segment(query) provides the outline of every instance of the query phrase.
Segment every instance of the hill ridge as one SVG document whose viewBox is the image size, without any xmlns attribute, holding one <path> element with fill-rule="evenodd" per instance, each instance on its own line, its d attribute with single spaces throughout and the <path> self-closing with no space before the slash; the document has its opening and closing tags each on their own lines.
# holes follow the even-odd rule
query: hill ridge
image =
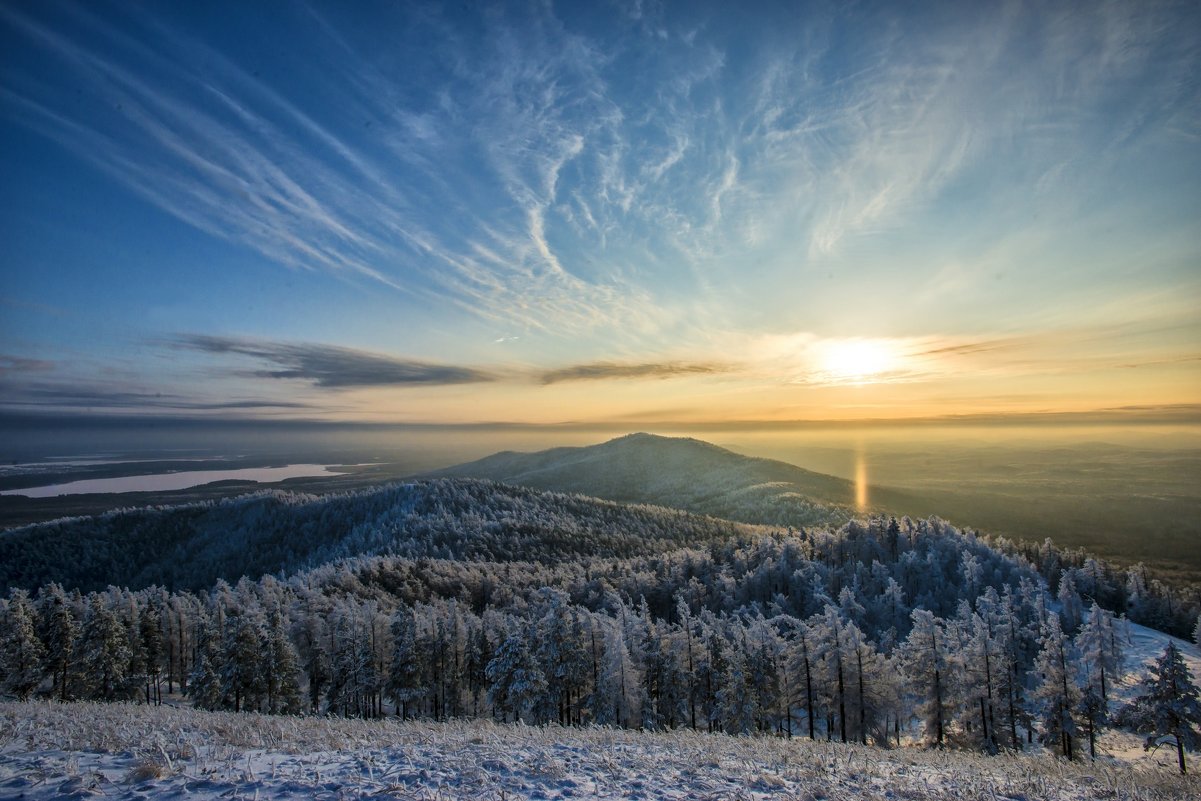
<svg viewBox="0 0 1201 801">
<path fill-rule="evenodd" d="M 713 443 L 690 437 L 671 437 L 635 431 L 594 445 L 556 448 L 533 452 L 503 451 L 477 460 L 426 473 L 421 477 L 466 476 L 554 491 L 572 492 L 625 503 L 650 503 L 747 523 L 791 526 L 840 525 L 855 517 L 875 512 L 893 512 L 914 506 L 912 499 L 897 491 L 878 488 L 866 508 L 856 509 L 856 483 L 778 460 L 745 455 Z"/>
</svg>

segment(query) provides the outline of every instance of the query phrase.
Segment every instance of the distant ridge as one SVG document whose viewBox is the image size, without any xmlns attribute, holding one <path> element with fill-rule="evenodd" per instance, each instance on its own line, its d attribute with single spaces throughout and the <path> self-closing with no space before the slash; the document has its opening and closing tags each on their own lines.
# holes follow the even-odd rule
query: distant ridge
<svg viewBox="0 0 1201 801">
<path fill-rule="evenodd" d="M 556 448 L 533 453 L 501 452 L 480 460 L 436 471 L 427 475 L 481 478 L 540 489 L 582 494 L 620 502 L 656 504 L 743 522 L 776 525 L 838 525 L 854 516 L 855 486 L 852 482 L 775 460 L 745 456 L 701 440 L 634 433 L 593 446 Z M 905 509 L 913 504 L 903 494 L 884 490 L 872 503 L 874 509 Z"/>
</svg>

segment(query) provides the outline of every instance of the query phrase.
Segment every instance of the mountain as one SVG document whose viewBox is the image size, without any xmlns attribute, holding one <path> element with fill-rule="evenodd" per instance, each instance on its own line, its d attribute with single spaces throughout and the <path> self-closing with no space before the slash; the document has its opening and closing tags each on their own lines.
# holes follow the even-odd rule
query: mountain
<svg viewBox="0 0 1201 801">
<path fill-rule="evenodd" d="M 474 477 L 540 489 L 582 494 L 620 502 L 661 505 L 742 522 L 782 526 L 840 525 L 855 516 L 855 483 L 774 460 L 745 456 L 700 440 L 635 433 L 589 447 L 562 447 L 534 453 L 502 452 L 483 459 L 433 472 L 428 475 Z M 919 504 L 902 492 L 873 489 L 872 510 L 904 513 Z"/>
</svg>

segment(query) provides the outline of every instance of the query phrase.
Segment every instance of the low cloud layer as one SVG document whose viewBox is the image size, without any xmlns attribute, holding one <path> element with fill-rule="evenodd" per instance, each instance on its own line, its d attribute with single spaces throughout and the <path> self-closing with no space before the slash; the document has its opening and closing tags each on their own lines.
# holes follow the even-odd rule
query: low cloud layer
<svg viewBox="0 0 1201 801">
<path fill-rule="evenodd" d="M 673 362 L 657 363 L 624 364 L 609 362 L 594 362 L 550 370 L 541 374 L 540 380 L 543 385 L 572 381 L 619 379 L 671 378 L 690 375 L 719 373 L 729 371 L 727 366 L 718 364 L 696 363 L 679 363 Z"/>
<path fill-rule="evenodd" d="M 5 398 L 0 407 L 33 409 L 42 408 L 105 410 L 156 410 L 211 411 L 279 409 L 313 409 L 310 404 L 293 401 L 265 399 L 245 399 L 214 402 L 194 399 L 175 393 L 124 390 L 90 384 L 68 382 L 64 383 L 39 382 L 24 385 L 0 383 L 0 393 Z"/>
<path fill-rule="evenodd" d="M 343 347 L 306 343 L 286 343 L 230 337 L 193 335 L 180 338 L 176 343 L 181 347 L 217 355 L 234 354 L 266 362 L 273 368 L 253 371 L 248 374 L 260 378 L 305 380 L 321 388 L 340 388 L 463 384 L 493 381 L 494 375 L 473 368 L 409 360 Z"/>
</svg>

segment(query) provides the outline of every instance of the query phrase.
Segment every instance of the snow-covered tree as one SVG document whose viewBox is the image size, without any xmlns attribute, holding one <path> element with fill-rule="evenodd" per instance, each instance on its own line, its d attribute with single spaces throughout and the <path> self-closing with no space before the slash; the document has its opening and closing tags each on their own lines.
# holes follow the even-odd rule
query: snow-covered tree
<svg viewBox="0 0 1201 801">
<path fill-rule="evenodd" d="M 74 607 L 59 584 L 50 584 L 39 593 L 39 608 L 41 620 L 41 638 L 46 648 L 45 662 L 46 668 L 52 679 L 52 696 L 61 701 L 68 701 L 79 693 L 78 649 L 81 630 Z"/>
<path fill-rule="evenodd" d="M 1079 706 L 1081 695 L 1074 679 L 1072 667 L 1075 661 L 1071 641 L 1061 628 L 1059 617 L 1056 613 L 1050 613 L 1041 629 L 1040 643 L 1041 648 L 1034 667 L 1039 680 L 1034 692 L 1034 700 L 1038 706 L 1040 718 L 1043 725 L 1043 740 L 1045 744 L 1059 746 L 1063 756 L 1070 760 L 1074 755 L 1074 738 L 1076 734 L 1076 723 L 1074 715 Z"/>
<path fill-rule="evenodd" d="M 1114 615 L 1094 602 L 1083 625 L 1076 636 L 1075 645 L 1083 660 L 1086 687 L 1095 685 L 1101 699 L 1107 702 L 1109 689 L 1115 680 L 1120 678 L 1124 655 L 1124 638 L 1119 635 Z"/>
<path fill-rule="evenodd" d="M 1175 642 L 1169 642 L 1164 652 L 1150 669 L 1150 675 L 1142 682 L 1140 692 L 1119 714 L 1119 721 L 1139 732 L 1148 734 L 1147 747 L 1153 747 L 1158 737 L 1167 736 L 1174 738 L 1180 772 L 1186 773 L 1185 748 L 1195 748 L 1201 741 L 1201 733 L 1198 729 L 1201 724 L 1201 694 Z"/>
<path fill-rule="evenodd" d="M 299 714 L 304 710 L 300 691 L 298 658 L 296 650 L 287 634 L 283 614 L 278 608 L 272 614 L 267 633 L 264 658 L 264 683 L 266 698 L 266 711 L 275 714 Z"/>
<path fill-rule="evenodd" d="M 142 672 L 145 678 L 145 699 L 147 704 L 161 704 L 161 691 L 160 684 L 162 664 L 164 653 L 164 638 L 161 624 L 162 610 L 154 604 L 145 604 L 139 614 L 138 636 L 140 641 L 141 663 Z"/>
<path fill-rule="evenodd" d="M 1085 685 L 1075 711 L 1083 724 L 1089 745 L 1089 753 L 1090 759 L 1096 759 L 1096 738 L 1109 722 L 1109 716 L 1108 703 L 1102 696 L 1098 685 L 1090 683 Z"/>
<path fill-rule="evenodd" d="M 373 695 L 377 681 L 371 646 L 368 616 L 357 604 L 346 600 L 335 611 L 332 627 L 331 660 L 331 669 L 327 695 L 327 707 L 330 712 L 350 717 L 371 717 L 374 713 Z"/>
<path fill-rule="evenodd" d="M 197 623 L 197 643 L 196 654 L 189 680 L 188 691 L 195 705 L 203 709 L 214 710 L 222 708 L 223 699 L 220 669 L 219 642 L 220 621 L 224 618 L 218 609 L 217 620 L 208 620 L 204 615 Z"/>
<path fill-rule="evenodd" d="M 249 612 L 227 615 L 220 653 L 220 673 L 222 697 L 231 704 L 234 711 L 257 710 L 265 690 L 263 658 L 263 637 L 259 621 Z"/>
<path fill-rule="evenodd" d="M 421 656 L 417 650 L 416 635 L 416 626 L 412 609 L 402 602 L 394 613 L 390 626 L 393 643 L 390 668 L 386 685 L 387 690 L 396 705 L 397 710 L 402 718 L 409 718 L 410 706 L 422 698 L 426 691 L 422 681 Z"/>
<path fill-rule="evenodd" d="M 902 668 L 909 681 L 910 690 L 918 700 L 918 712 L 925 726 L 926 737 L 940 747 L 944 744 L 950 719 L 949 698 L 950 659 L 946 622 L 925 609 L 914 609 L 911 615 L 912 627 L 908 637 L 901 645 L 899 653 Z"/>
<path fill-rule="evenodd" d="M 695 621 L 690 609 L 682 594 L 677 593 L 676 598 L 676 612 L 679 626 L 677 639 L 677 662 L 681 667 L 686 682 L 685 695 L 689 724 L 692 729 L 697 729 L 697 700 L 698 646 L 694 632 Z"/>
<path fill-rule="evenodd" d="M 638 726 L 641 707 L 640 685 L 641 680 L 636 666 L 631 657 L 619 622 L 609 618 L 599 617 L 593 620 L 604 621 L 598 679 L 592 704 L 594 720 L 598 723 L 620 726 Z"/>
<path fill-rule="evenodd" d="M 130 648 L 127 628 L 100 595 L 94 595 L 91 600 L 81 639 L 81 654 L 84 674 L 89 686 L 89 697 L 107 701 L 126 698 L 130 683 Z"/>
<path fill-rule="evenodd" d="M 1004 638 L 1004 632 L 994 629 L 997 613 L 989 595 L 978 597 L 977 612 L 972 612 L 965 606 L 966 619 L 958 621 L 964 636 L 965 650 L 961 654 L 966 688 L 963 718 L 979 725 L 981 749 L 991 753 L 998 749 L 1000 740 L 996 730 L 998 691 L 1003 657 L 999 640 Z"/>
<path fill-rule="evenodd" d="M 998 688 L 999 708 L 1004 718 L 1004 724 L 993 729 L 999 740 L 1002 732 L 1008 735 L 1005 739 L 1009 747 L 1021 750 L 1022 740 L 1018 733 L 1019 725 L 1026 730 L 1028 742 L 1033 740 L 1033 718 L 1028 709 L 1025 696 L 1027 672 L 1032 663 L 1036 642 L 1031 626 L 1022 620 L 1018 602 L 1011 590 L 1007 586 L 995 611 L 994 634 L 1001 659 L 1001 669 L 998 674 Z"/>
<path fill-rule="evenodd" d="M 43 662 L 46 652 L 45 647 L 37 635 L 34 610 L 27 591 L 15 589 L 6 603 L 0 608 L 0 693 L 12 694 L 21 699 L 26 699 L 36 690 L 43 677 Z"/>
<path fill-rule="evenodd" d="M 582 628 L 572 610 L 567 596 L 561 592 L 544 589 L 542 593 L 547 608 L 537 626 L 538 647 L 536 655 L 553 696 L 546 700 L 554 706 L 552 711 L 561 725 L 570 725 L 577 720 L 577 709 L 582 697 L 587 675 L 588 656 L 582 644 Z M 645 649 L 657 657 L 659 648 L 653 620 L 647 611 L 645 619 Z"/>
<path fill-rule="evenodd" d="M 717 713 L 721 730 L 733 734 L 745 734 L 753 731 L 755 723 L 755 703 L 753 681 L 748 665 L 746 640 L 743 639 L 731 648 L 728 643 L 715 643 L 715 647 L 721 650 L 723 669 L 716 695 Z"/>
<path fill-rule="evenodd" d="M 1083 617 L 1083 610 L 1082 601 L 1077 590 L 1073 570 L 1065 570 L 1060 578 L 1057 596 L 1060 607 L 1059 612 L 1061 626 L 1065 634 L 1074 635 L 1081 624 Z"/>
<path fill-rule="evenodd" d="M 490 685 L 488 697 L 495 714 L 502 720 L 517 719 L 530 723 L 543 722 L 539 715 L 547 690 L 547 681 L 529 645 L 524 632 L 515 632 L 505 639 L 488 665 L 486 672 Z"/>
</svg>

